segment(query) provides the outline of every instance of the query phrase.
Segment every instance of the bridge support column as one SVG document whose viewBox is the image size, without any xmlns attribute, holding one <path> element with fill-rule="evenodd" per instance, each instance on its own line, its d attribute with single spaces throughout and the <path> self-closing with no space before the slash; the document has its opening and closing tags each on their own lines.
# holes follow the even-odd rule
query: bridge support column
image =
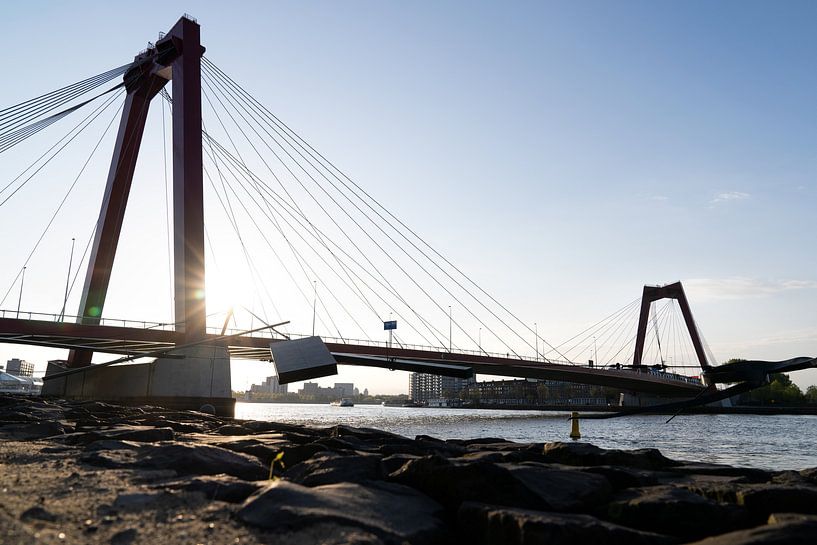
<svg viewBox="0 0 817 545">
<path fill-rule="evenodd" d="M 90 366 L 79 373 L 45 381 L 42 394 L 70 399 L 97 400 L 126 405 L 157 405 L 173 409 L 198 410 L 205 404 L 212 405 L 220 416 L 234 416 L 235 401 L 231 396 L 230 359 L 227 349 L 220 346 L 201 345 L 180 349 L 172 353 L 182 355 L 184 359 L 170 358 L 159 358 L 150 363 L 103 367 Z M 46 376 L 66 369 L 52 362 L 47 369 Z"/>
</svg>

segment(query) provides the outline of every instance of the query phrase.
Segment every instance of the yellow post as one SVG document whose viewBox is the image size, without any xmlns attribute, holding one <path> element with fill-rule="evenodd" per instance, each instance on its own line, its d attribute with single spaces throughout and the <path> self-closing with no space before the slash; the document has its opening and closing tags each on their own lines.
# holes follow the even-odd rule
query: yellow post
<svg viewBox="0 0 817 545">
<path fill-rule="evenodd" d="M 569 436 L 573 440 L 577 440 L 581 438 L 581 434 L 579 428 L 579 412 L 572 412 L 571 417 L 571 431 Z"/>
</svg>

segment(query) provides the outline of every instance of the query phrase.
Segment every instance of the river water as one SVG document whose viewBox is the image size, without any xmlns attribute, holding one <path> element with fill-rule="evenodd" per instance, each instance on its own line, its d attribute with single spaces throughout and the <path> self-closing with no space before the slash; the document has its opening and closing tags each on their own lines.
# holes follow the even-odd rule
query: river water
<svg viewBox="0 0 817 545">
<path fill-rule="evenodd" d="M 776 470 L 817 467 L 817 416 L 693 415 L 680 415 L 666 425 L 667 415 L 641 415 L 614 419 L 581 421 L 582 440 L 604 448 L 634 449 L 639 448 L 658 448 L 663 454 L 674 459 L 745 466 Z M 377 405 L 357 405 L 353 407 L 335 407 L 327 405 L 252 403 L 237 402 L 236 418 L 265 420 L 321 427 L 343 424 L 358 427 L 371 427 L 410 437 L 423 434 L 443 439 L 462 439 L 484 437 L 496 437 L 519 442 L 569 441 L 570 424 L 566 412 L 385 407 Z"/>
</svg>

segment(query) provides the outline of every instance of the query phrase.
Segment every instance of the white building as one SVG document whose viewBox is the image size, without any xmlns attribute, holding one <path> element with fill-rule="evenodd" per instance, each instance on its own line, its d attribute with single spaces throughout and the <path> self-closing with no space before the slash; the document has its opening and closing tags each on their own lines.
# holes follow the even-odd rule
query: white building
<svg viewBox="0 0 817 545">
<path fill-rule="evenodd" d="M 265 381 L 260 384 L 255 384 L 251 385 L 250 391 L 254 393 L 263 393 L 280 394 L 288 392 L 288 385 L 281 385 L 277 376 L 270 376 L 265 379 Z"/>
<path fill-rule="evenodd" d="M 21 377 L 33 377 L 34 364 L 30 362 L 16 358 L 13 358 L 7 361 L 6 368 L 6 373 L 7 373 Z"/>
<path fill-rule="evenodd" d="M 350 397 L 356 396 L 358 392 L 356 390 L 353 383 L 334 383 L 334 395 L 339 398 Z"/>
<path fill-rule="evenodd" d="M 431 400 L 456 399 L 460 397 L 460 393 L 470 385 L 475 383 L 475 378 L 473 377 L 467 379 L 420 373 L 410 373 L 409 395 L 414 403 L 427 402 Z"/>
</svg>

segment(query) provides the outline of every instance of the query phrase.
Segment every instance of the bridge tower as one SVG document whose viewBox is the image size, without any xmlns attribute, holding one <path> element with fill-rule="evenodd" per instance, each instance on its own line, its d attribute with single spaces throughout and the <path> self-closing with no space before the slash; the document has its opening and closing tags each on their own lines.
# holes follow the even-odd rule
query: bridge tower
<svg viewBox="0 0 817 545">
<path fill-rule="evenodd" d="M 172 80 L 172 104 L 175 332 L 172 338 L 177 348 L 172 355 L 148 363 L 114 367 L 90 366 L 94 350 L 87 348 L 70 350 L 67 367 L 84 369 L 78 374 L 46 380 L 42 393 L 67 397 L 107 400 L 128 404 L 153 404 L 186 409 L 198 409 L 204 405 L 212 405 L 219 414 L 233 415 L 235 400 L 231 398 L 230 358 L 227 348 L 215 341 L 206 345 L 205 262 L 203 203 L 201 61 L 204 50 L 200 42 L 200 25 L 186 14 L 154 45 L 137 55 L 124 76 L 126 96 L 81 297 L 78 324 L 95 326 L 100 324 L 133 177 L 151 100 Z M 62 366 L 49 364 L 46 376 L 64 371 Z"/>
<path fill-rule="evenodd" d="M 633 359 L 633 366 L 637 369 L 643 366 L 642 361 L 647 328 L 651 304 L 662 299 L 674 299 L 678 301 L 679 305 L 697 357 L 702 370 L 710 367 L 704 348 L 682 285 L 681 281 L 661 286 L 644 286 L 639 319 L 637 330 L 635 348 Z"/>
<path fill-rule="evenodd" d="M 200 43 L 200 25 L 185 15 L 154 46 L 139 54 L 124 76 L 127 92 L 80 302 L 79 323 L 86 325 L 98 325 L 102 315 L 150 102 L 164 87 L 168 81 L 172 81 L 173 191 L 176 343 L 181 344 L 202 340 L 206 333 L 202 152 L 201 59 L 204 49 Z M 69 367 L 82 367 L 90 365 L 93 352 L 89 350 L 72 350 L 69 356 Z"/>
</svg>

